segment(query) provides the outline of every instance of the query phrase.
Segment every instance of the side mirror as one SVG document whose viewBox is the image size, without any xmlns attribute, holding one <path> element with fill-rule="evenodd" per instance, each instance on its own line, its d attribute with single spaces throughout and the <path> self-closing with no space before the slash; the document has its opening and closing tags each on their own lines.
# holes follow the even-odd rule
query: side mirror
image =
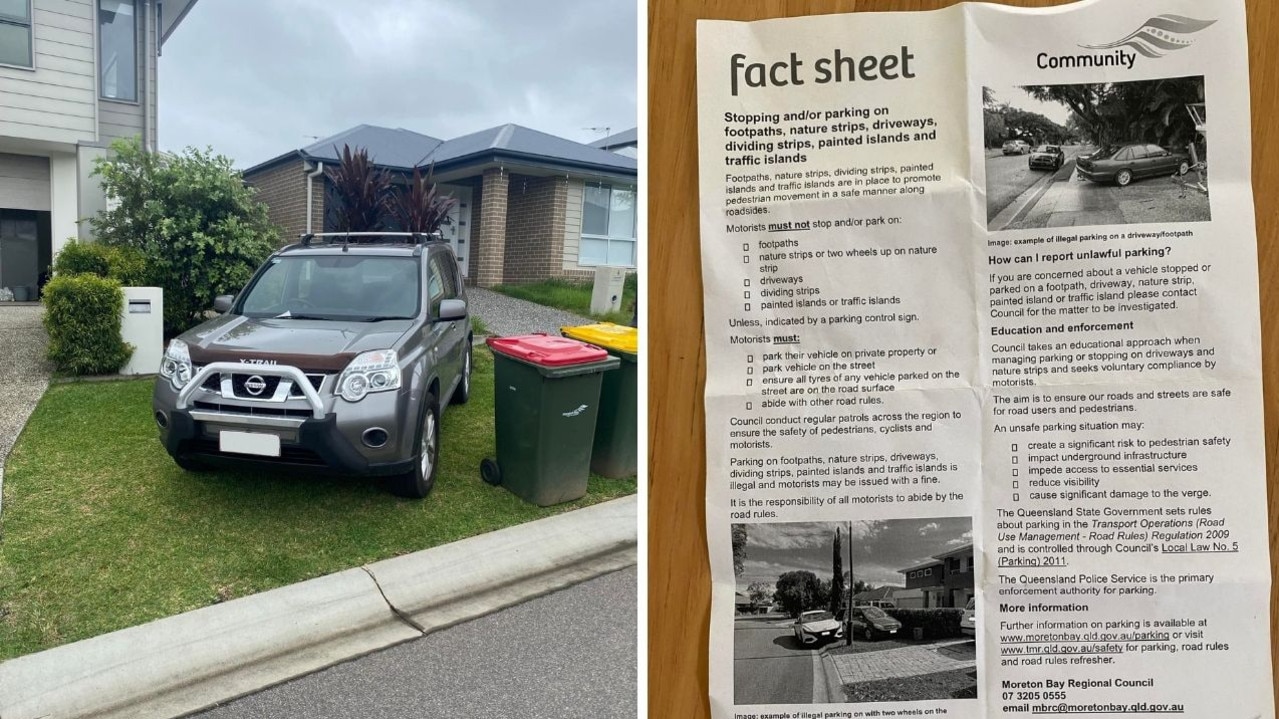
<svg viewBox="0 0 1279 719">
<path fill-rule="evenodd" d="M 215 298 L 213 307 L 215 311 L 221 314 L 225 314 L 231 311 L 235 299 L 233 295 L 220 295 Z"/>
<path fill-rule="evenodd" d="M 464 300 L 456 299 L 446 299 L 440 302 L 438 321 L 450 321 L 464 319 L 467 313 L 467 304 Z"/>
</svg>

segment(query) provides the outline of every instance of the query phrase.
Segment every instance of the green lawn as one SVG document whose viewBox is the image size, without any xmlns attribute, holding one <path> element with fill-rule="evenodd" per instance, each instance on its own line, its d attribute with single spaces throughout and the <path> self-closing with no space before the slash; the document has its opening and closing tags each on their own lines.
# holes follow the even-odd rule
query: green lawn
<svg viewBox="0 0 1279 719">
<path fill-rule="evenodd" d="M 5 471 L 0 562 L 0 660 L 501 528 L 635 492 L 636 480 L 610 480 L 592 476 L 589 494 L 579 502 L 540 509 L 481 481 L 477 470 L 482 457 L 494 455 L 492 359 L 487 352 L 476 352 L 472 403 L 444 411 L 441 464 L 435 489 L 426 500 L 404 500 L 388 494 L 376 480 L 327 478 L 260 471 L 188 474 L 176 467 L 160 445 L 150 414 L 151 380 L 62 384 L 50 387 L 12 453 Z"/>
<path fill-rule="evenodd" d="M 493 288 L 494 290 L 513 297 L 560 309 L 601 321 L 606 321 L 629 326 L 632 319 L 637 292 L 637 275 L 631 273 L 626 279 L 620 311 L 602 314 L 592 314 L 590 310 L 592 287 L 590 283 L 577 283 L 559 279 L 549 279 L 537 283 L 518 285 L 500 285 Z"/>
</svg>

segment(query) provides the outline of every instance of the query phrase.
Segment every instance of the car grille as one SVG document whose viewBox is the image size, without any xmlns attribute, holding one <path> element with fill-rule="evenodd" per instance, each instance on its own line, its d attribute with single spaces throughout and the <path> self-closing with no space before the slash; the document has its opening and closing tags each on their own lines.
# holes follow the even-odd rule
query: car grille
<svg viewBox="0 0 1279 719">
<path fill-rule="evenodd" d="M 193 405 L 195 409 L 250 416 L 290 417 L 309 418 L 313 417 L 311 409 L 296 409 L 258 405 L 249 406 L 224 404 L 220 403 L 200 401 L 195 401 Z"/>
<path fill-rule="evenodd" d="M 274 396 L 281 378 L 269 376 L 261 377 L 266 383 L 264 391 L 254 396 L 245 389 L 245 383 L 253 374 L 233 373 L 231 377 L 233 396 L 239 399 L 255 400 L 268 399 Z M 213 375 L 206 379 L 200 387 L 206 391 L 216 393 L 221 393 L 221 375 Z M 306 377 L 313 388 L 318 392 L 323 384 L 326 375 L 318 373 L 307 373 Z M 301 398 L 305 396 L 301 388 L 295 385 L 290 388 L 289 398 Z M 201 367 L 195 367 L 197 372 Z"/>
</svg>

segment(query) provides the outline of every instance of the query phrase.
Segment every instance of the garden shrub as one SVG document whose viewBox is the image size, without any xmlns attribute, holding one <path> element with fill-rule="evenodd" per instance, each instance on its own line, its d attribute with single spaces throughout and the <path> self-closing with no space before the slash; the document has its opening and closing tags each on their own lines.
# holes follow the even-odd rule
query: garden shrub
<svg viewBox="0 0 1279 719">
<path fill-rule="evenodd" d="M 268 221 L 266 207 L 254 199 L 255 190 L 245 185 L 229 158 L 189 147 L 180 154 L 147 153 L 136 139 L 113 141 L 111 156 L 97 160 L 94 172 L 107 194 L 116 199 L 115 207 L 90 219 L 98 241 L 117 248 L 131 248 L 143 257 L 148 283 L 164 290 L 164 332 L 171 337 L 201 322 L 218 294 L 237 294 L 278 244 L 277 232 Z"/>
<path fill-rule="evenodd" d="M 67 243 L 58 254 L 55 259 L 53 269 L 59 275 L 93 274 L 102 277 L 109 277 L 111 264 L 109 257 L 113 250 L 107 246 L 96 243 L 82 243 L 74 240 Z"/>
<path fill-rule="evenodd" d="M 57 275 L 91 274 L 118 280 L 122 286 L 147 286 L 147 265 L 145 256 L 137 249 L 125 246 L 121 247 L 111 246 L 100 243 L 84 243 L 73 240 L 66 244 L 56 257 L 53 268 Z"/>
<path fill-rule="evenodd" d="M 134 348 L 122 340 L 121 319 L 124 298 L 119 281 L 87 273 L 56 276 L 44 287 L 44 324 L 49 336 L 49 358 L 59 372 L 76 375 L 110 374 L 118 371 L 132 356 Z"/>
<path fill-rule="evenodd" d="M 939 638 L 960 637 L 964 636 L 961 631 L 960 624 L 964 610 L 960 608 L 936 608 L 922 609 L 888 608 L 885 612 L 902 623 L 904 632 L 909 634 L 917 627 L 923 627 L 925 638 Z"/>
</svg>

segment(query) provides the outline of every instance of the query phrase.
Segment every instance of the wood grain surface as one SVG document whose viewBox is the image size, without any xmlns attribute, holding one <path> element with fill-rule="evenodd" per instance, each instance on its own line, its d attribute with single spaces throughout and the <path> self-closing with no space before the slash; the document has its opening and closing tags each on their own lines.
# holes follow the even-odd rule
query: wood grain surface
<svg viewBox="0 0 1279 719">
<path fill-rule="evenodd" d="M 710 581 L 704 533 L 704 438 L 703 383 L 705 371 L 698 220 L 697 153 L 695 89 L 695 22 L 696 18 L 749 19 L 838 12 L 937 9 L 954 3 L 941 0 L 649 0 L 648 34 L 649 100 L 648 172 L 649 422 L 649 717 L 664 719 L 706 719 L 709 715 L 707 676 Z M 1261 292 L 1264 391 L 1268 485 L 1274 486 L 1279 401 L 1274 380 L 1279 348 L 1279 0 L 1248 0 L 1253 166 Z M 1269 508 L 1273 577 L 1278 507 L 1272 492 Z M 1048 0 L 1005 3 L 1027 7 L 1065 4 Z M 1276 628 L 1272 587 L 1272 655 Z"/>
</svg>

